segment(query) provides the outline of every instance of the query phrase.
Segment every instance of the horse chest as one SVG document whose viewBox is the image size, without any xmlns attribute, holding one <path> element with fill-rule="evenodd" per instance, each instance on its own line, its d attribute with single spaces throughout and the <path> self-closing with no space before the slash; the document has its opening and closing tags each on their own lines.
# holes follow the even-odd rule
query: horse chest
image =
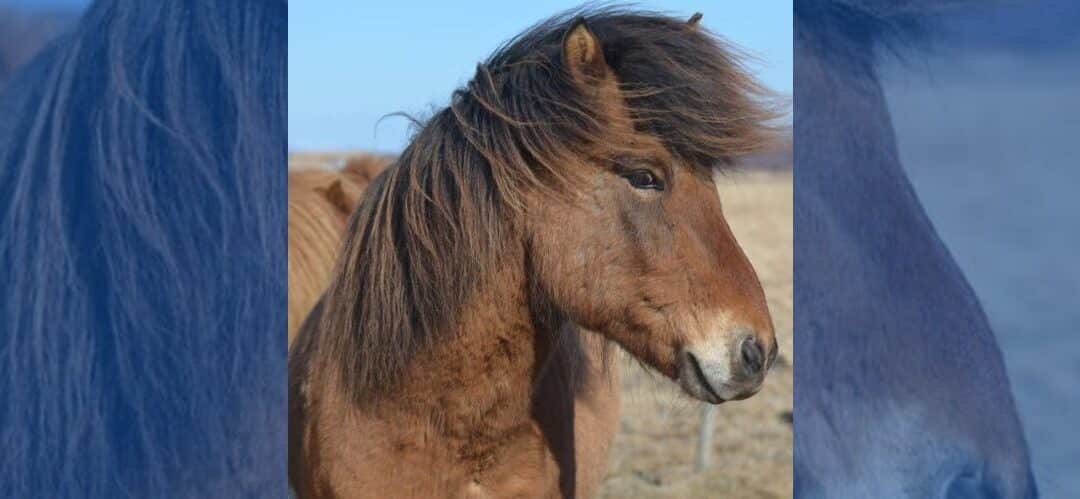
<svg viewBox="0 0 1080 499">
<path fill-rule="evenodd" d="M 539 429 L 532 425 L 526 425 L 501 435 L 479 432 L 472 438 L 460 438 L 448 435 L 434 424 L 401 418 L 395 421 L 354 416 L 344 419 L 326 420 L 320 435 L 312 435 L 319 443 L 317 468 L 312 474 L 320 477 L 316 485 L 321 491 L 304 497 L 324 497 L 529 498 L 558 497 L 558 466 Z"/>
<path fill-rule="evenodd" d="M 487 454 L 482 462 L 476 463 L 483 467 L 472 473 L 472 479 L 461 487 L 458 497 L 465 498 L 536 498 L 559 497 L 558 483 L 559 469 L 554 457 L 537 431 L 505 443 Z"/>
</svg>

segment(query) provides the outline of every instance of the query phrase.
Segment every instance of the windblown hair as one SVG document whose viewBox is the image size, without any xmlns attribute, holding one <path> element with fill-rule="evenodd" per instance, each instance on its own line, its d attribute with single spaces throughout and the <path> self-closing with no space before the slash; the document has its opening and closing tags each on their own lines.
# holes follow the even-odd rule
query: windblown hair
<svg viewBox="0 0 1080 499">
<path fill-rule="evenodd" d="M 897 55 L 911 49 L 929 50 L 931 40 L 935 32 L 930 25 L 936 16 L 943 15 L 960 7 L 979 3 L 971 0 L 795 0 L 793 10 L 796 21 L 796 36 L 801 38 L 797 45 L 813 48 L 815 52 L 863 73 L 870 74 L 883 53 Z"/>
<path fill-rule="evenodd" d="M 759 149 L 768 134 L 763 124 L 773 116 L 764 91 L 743 69 L 739 60 L 725 44 L 701 28 L 687 25 L 686 20 L 614 8 L 570 11 L 540 23 L 510 41 L 478 67 L 473 79 L 453 94 L 449 107 L 434 114 L 418 131 L 398 160 L 371 185 L 347 230 L 335 278 L 324 298 L 321 325 L 296 348 L 326 354 L 356 404 L 376 401 L 397 383 L 412 356 L 428 347 L 457 322 L 459 311 L 518 234 L 515 222 L 523 208 L 523 193 L 531 189 L 555 194 L 568 187 L 566 165 L 580 164 L 597 141 L 604 140 L 611 147 L 633 147 L 613 134 L 611 112 L 574 82 L 562 59 L 562 40 L 574 23 L 582 19 L 603 45 L 605 58 L 617 78 L 625 106 L 636 130 L 654 135 L 680 160 L 703 169 L 726 163 L 734 156 Z"/>
<path fill-rule="evenodd" d="M 285 360 L 286 2 L 279 0 L 229 0 L 190 2 L 148 2 L 140 0 L 98 0 L 73 28 L 19 74 L 0 100 L 0 283 L 0 448 L 0 497 L 271 497 L 285 493 L 286 411 Z"/>
</svg>

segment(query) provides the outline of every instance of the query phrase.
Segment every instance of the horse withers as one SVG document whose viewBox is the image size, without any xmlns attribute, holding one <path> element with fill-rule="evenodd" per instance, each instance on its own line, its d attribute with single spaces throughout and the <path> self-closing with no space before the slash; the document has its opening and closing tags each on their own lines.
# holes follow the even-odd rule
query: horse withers
<svg viewBox="0 0 1080 499">
<path fill-rule="evenodd" d="M 614 366 L 608 362 L 608 343 L 617 344 L 644 364 L 675 381 L 692 397 L 716 404 L 756 394 L 778 350 L 759 281 L 723 217 L 714 177 L 737 155 L 759 148 L 766 140 L 764 123 L 771 115 L 758 98 L 762 92 L 727 49 L 692 21 L 607 9 L 562 16 L 540 24 L 515 39 L 477 68 L 477 75 L 420 129 L 398 160 L 371 184 L 346 230 L 342 252 L 330 286 L 305 323 L 290 353 L 290 482 L 300 497 L 591 497 L 607 468 L 607 451 L 618 422 L 618 398 Z"/>
</svg>

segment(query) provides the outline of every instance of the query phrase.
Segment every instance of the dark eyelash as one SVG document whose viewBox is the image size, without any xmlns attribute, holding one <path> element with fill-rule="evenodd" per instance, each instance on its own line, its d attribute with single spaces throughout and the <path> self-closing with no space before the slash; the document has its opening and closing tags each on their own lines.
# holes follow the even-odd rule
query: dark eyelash
<svg viewBox="0 0 1080 499">
<path fill-rule="evenodd" d="M 649 169 L 637 169 L 621 174 L 634 188 L 641 189 L 651 189 L 661 191 L 665 190 L 665 184 L 662 178 Z"/>
</svg>

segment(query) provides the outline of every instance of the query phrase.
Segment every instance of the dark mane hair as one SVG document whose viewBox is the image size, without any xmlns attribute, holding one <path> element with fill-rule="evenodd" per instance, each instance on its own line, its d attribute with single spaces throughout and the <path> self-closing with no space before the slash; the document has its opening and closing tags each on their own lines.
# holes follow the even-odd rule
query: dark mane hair
<svg viewBox="0 0 1080 499">
<path fill-rule="evenodd" d="M 793 5 L 796 31 L 795 36 L 799 38 L 797 46 L 814 49 L 815 53 L 869 76 L 882 55 L 900 56 L 905 52 L 930 50 L 933 39 L 938 33 L 932 28 L 936 18 L 962 7 L 979 3 L 972 0 L 910 0 L 899 2 L 892 0 L 796 0 Z"/>
<path fill-rule="evenodd" d="M 734 156 L 757 149 L 766 141 L 765 122 L 773 116 L 764 90 L 749 76 L 728 46 L 702 29 L 688 26 L 686 20 L 615 8 L 572 10 L 537 24 L 508 42 L 477 68 L 474 78 L 453 94 L 449 107 L 434 114 L 418 131 L 396 162 L 370 186 L 347 231 L 335 278 L 324 297 L 320 331 L 304 341 L 325 341 L 321 349 L 340 370 L 344 387 L 358 403 L 374 400 L 393 386 L 416 351 L 425 348 L 458 319 L 457 313 L 515 236 L 514 219 L 527 189 L 553 189 L 568 174 L 564 165 L 579 161 L 596 137 L 609 136 L 610 116 L 575 84 L 561 61 L 562 39 L 577 20 L 583 20 L 601 42 L 636 130 L 655 135 L 677 159 L 704 169 L 727 162 Z"/>
<path fill-rule="evenodd" d="M 285 493 L 285 370 L 286 150 L 286 3 L 282 0 L 229 0 L 194 2 L 148 2 L 140 0 L 98 0 L 72 29 L 16 76 L 0 100 L 0 354 L 0 447 L 0 497 L 270 497 Z"/>
</svg>

